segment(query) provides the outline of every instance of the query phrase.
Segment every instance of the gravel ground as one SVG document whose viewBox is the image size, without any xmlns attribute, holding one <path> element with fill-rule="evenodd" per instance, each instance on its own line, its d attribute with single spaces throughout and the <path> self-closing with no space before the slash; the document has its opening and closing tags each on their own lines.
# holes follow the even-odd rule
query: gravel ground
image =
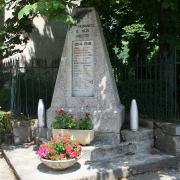
<svg viewBox="0 0 180 180">
<path fill-rule="evenodd" d="M 6 161 L 2 156 L 1 151 L 0 154 L 0 180 L 16 180 L 16 179 L 12 171 L 9 167 Z"/>
</svg>

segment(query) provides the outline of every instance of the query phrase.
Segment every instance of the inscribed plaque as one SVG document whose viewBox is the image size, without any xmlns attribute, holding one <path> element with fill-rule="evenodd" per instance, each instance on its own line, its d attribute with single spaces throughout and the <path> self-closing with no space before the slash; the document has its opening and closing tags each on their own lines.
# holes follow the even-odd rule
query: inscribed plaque
<svg viewBox="0 0 180 180">
<path fill-rule="evenodd" d="M 94 42 L 92 41 L 73 41 L 73 45 L 72 65 L 72 96 L 77 97 L 90 97 L 94 96 Z"/>
</svg>

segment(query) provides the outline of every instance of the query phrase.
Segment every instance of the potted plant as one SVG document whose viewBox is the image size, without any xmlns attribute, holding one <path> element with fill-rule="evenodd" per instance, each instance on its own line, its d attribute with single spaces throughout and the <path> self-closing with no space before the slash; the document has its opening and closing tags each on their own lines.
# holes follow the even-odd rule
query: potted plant
<svg viewBox="0 0 180 180">
<path fill-rule="evenodd" d="M 56 111 L 56 116 L 52 124 L 53 130 L 52 129 L 53 135 L 54 136 L 56 136 L 59 132 L 64 134 L 69 133 L 72 138 L 80 142 L 80 144 L 85 145 L 90 144 L 94 138 L 94 132 L 91 118 L 89 113 L 85 113 L 83 116 L 79 117 L 77 117 L 72 114 L 68 112 L 65 112 L 62 108 Z"/>
<path fill-rule="evenodd" d="M 72 140 L 68 134 L 63 134 L 59 133 L 56 138 L 53 138 L 47 143 L 42 144 L 39 149 L 36 153 L 40 158 L 41 162 L 47 166 L 54 169 L 65 169 L 70 167 L 75 164 L 80 157 L 81 151 L 81 147 L 77 141 Z"/>
</svg>

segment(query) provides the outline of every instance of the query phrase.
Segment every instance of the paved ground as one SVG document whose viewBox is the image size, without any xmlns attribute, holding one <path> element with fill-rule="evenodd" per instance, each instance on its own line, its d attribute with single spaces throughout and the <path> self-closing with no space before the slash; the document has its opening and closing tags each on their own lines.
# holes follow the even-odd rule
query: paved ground
<svg viewBox="0 0 180 180">
<path fill-rule="evenodd" d="M 180 180 L 180 170 L 174 169 L 165 169 L 160 171 L 149 173 L 138 175 L 127 179 L 130 180 Z M 4 158 L 3 158 L 0 153 L 0 180 L 16 180 L 16 179 L 13 173 L 6 162 Z M 38 180 L 42 180 L 40 179 L 42 178 L 38 178 Z M 24 167 L 23 168 L 24 170 Z M 43 180 L 44 178 L 42 179 Z"/>
<path fill-rule="evenodd" d="M 121 177 L 126 177 L 130 174 L 135 174 L 139 172 L 147 172 L 148 169 L 154 170 L 160 167 L 169 167 L 173 165 L 176 159 L 174 156 L 167 155 L 163 154 L 159 155 L 144 154 L 142 153 L 129 156 L 120 156 L 107 161 L 102 161 L 94 162 L 88 161 L 84 162 L 81 158 L 78 163 L 74 166 L 69 169 L 62 171 L 56 171 L 49 168 L 42 164 L 40 160 L 36 157 L 35 151 L 33 151 L 33 147 L 8 147 L 4 152 L 14 168 L 15 168 L 16 172 L 22 180 L 47 180 L 51 179 L 55 180 L 59 180 L 59 178 L 63 180 L 78 180 L 82 179 L 91 180 L 99 179 L 104 180 L 106 179 L 111 180 L 115 180 Z"/>
<path fill-rule="evenodd" d="M 5 160 L 2 156 L 0 152 L 0 180 L 16 180 L 16 179 L 12 171 L 9 167 Z"/>
<path fill-rule="evenodd" d="M 167 170 L 162 170 L 157 172 L 142 174 L 144 175 L 140 175 L 133 177 L 129 178 L 128 180 L 180 180 L 180 171 L 175 169 L 165 169 Z M 4 158 L 0 157 L 0 180 L 16 180 L 16 179 L 13 174 L 11 170 L 8 166 Z"/>
<path fill-rule="evenodd" d="M 180 180 L 180 171 L 175 169 L 167 169 L 159 171 L 156 172 L 148 173 L 136 176 L 128 179 L 129 180 Z"/>
</svg>

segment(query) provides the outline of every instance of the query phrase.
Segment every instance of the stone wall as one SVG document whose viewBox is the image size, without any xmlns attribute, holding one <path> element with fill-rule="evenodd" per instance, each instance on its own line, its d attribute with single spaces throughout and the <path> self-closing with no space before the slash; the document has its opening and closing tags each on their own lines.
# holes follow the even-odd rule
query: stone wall
<svg viewBox="0 0 180 180">
<path fill-rule="evenodd" d="M 166 123 L 154 123 L 154 129 L 155 143 L 155 147 L 162 151 L 163 152 L 178 156 L 179 158 L 180 156 L 180 124 Z"/>
</svg>

